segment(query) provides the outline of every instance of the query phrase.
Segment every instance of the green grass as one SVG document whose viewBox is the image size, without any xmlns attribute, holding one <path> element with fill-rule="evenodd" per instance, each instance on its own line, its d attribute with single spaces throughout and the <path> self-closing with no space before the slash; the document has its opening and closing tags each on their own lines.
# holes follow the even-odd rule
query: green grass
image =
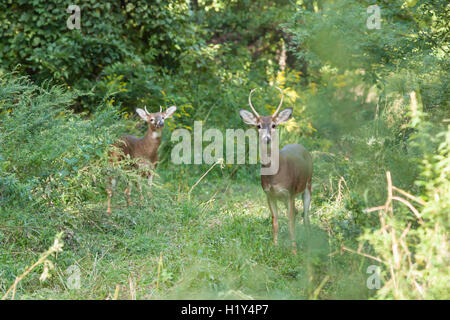
<svg viewBox="0 0 450 320">
<path fill-rule="evenodd" d="M 272 242 L 272 228 L 271 217 L 257 177 L 237 174 L 234 179 L 220 177 L 217 171 L 208 176 L 194 189 L 192 198 L 188 200 L 187 191 L 201 175 L 194 170 L 181 180 L 173 172 L 161 170 L 151 195 L 141 202 L 137 193 L 133 194 L 133 206 L 127 207 L 120 184 L 113 199 L 113 214 L 106 216 L 106 197 L 99 197 L 98 202 L 86 203 L 81 207 L 68 209 L 62 212 L 49 208 L 47 212 L 9 212 L 3 209 L 0 230 L 2 240 L 0 261 L 1 291 L 5 292 L 19 274 L 50 246 L 55 233 L 60 230 L 65 232 L 63 251 L 53 258 L 56 267 L 51 278 L 43 283 L 39 282 L 40 266 L 19 284 L 16 299 L 112 299 L 116 286 L 120 286 L 118 299 L 130 299 L 135 295 L 137 299 L 233 299 L 308 299 L 326 276 L 330 276 L 318 295 L 318 299 L 366 299 L 373 293 L 366 288 L 366 268 L 369 263 L 366 258 L 338 252 L 343 242 L 338 229 L 332 225 L 334 216 L 342 214 L 342 205 L 334 198 L 328 200 L 325 191 L 318 187 L 313 198 L 311 212 L 312 229 L 310 262 L 313 280 L 308 281 L 306 240 L 301 219 L 296 219 L 298 255 L 291 254 L 286 209 L 281 205 L 279 244 L 276 248 Z M 81 287 L 77 290 L 66 287 L 70 274 L 64 273 L 73 264 L 81 269 Z M 356 247 L 357 243 L 354 238 L 348 237 L 344 240 Z M 301 211 L 302 205 L 299 196 L 297 206 Z M 21 216 L 20 225 L 15 220 Z"/>
</svg>

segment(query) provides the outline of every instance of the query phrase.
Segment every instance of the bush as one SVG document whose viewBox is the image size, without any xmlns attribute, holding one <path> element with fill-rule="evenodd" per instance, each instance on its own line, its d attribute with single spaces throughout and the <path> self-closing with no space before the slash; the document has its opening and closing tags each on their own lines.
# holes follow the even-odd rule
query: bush
<svg viewBox="0 0 450 320">
<path fill-rule="evenodd" d="M 25 78 L 18 78 L 10 73 L 0 77 L 0 140 L 2 144 L 0 152 L 1 170 L 0 192 L 4 201 L 13 202 L 19 205 L 40 204 L 65 205 L 69 202 L 85 200 L 92 196 L 95 178 L 101 181 L 101 172 L 92 164 L 101 161 L 105 163 L 107 146 L 111 144 L 117 133 L 116 110 L 110 106 L 97 106 L 97 111 L 87 119 L 81 114 L 74 114 L 69 109 L 80 94 L 75 91 L 68 91 L 59 86 L 46 85 L 41 87 L 35 85 Z"/>
<path fill-rule="evenodd" d="M 422 192 L 418 198 L 402 193 L 396 196 L 395 191 L 400 192 L 392 187 L 388 177 L 388 199 L 384 207 L 380 211 L 381 229 L 368 231 L 362 238 L 370 243 L 384 264 L 384 286 L 377 292 L 377 297 L 383 299 L 449 299 L 448 288 L 450 284 L 450 273 L 447 267 L 450 262 L 448 248 L 448 235 L 450 231 L 450 225 L 448 219 L 450 211 L 450 183 L 447 177 L 450 166 L 450 126 L 436 136 L 431 136 L 427 133 L 433 125 L 424 119 L 414 93 L 412 93 L 411 108 L 412 126 L 419 130 L 412 141 L 418 147 L 426 145 L 420 167 L 421 171 L 420 176 L 416 182 Z M 409 206 L 410 210 L 406 210 L 391 203 L 391 199 L 399 201 Z"/>
</svg>

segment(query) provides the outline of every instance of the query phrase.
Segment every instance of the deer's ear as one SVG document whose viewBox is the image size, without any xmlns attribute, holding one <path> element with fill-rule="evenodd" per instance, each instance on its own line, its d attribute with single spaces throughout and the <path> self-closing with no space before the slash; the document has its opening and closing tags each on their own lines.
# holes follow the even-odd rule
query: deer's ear
<svg viewBox="0 0 450 320">
<path fill-rule="evenodd" d="M 146 111 L 142 109 L 138 108 L 137 107 L 136 111 L 141 118 L 142 120 L 147 121 L 148 121 L 148 115 Z"/>
<path fill-rule="evenodd" d="M 253 125 L 256 126 L 257 124 L 257 120 L 256 116 L 252 113 L 244 109 L 240 109 L 239 112 L 241 119 L 247 124 Z"/>
<path fill-rule="evenodd" d="M 172 116 L 176 110 L 177 108 L 176 106 L 172 106 L 168 108 L 165 112 L 165 118 L 168 118 Z"/>
<path fill-rule="evenodd" d="M 281 123 L 287 122 L 291 117 L 293 112 L 293 109 L 291 108 L 287 108 L 278 113 L 278 114 L 273 120 L 277 125 Z"/>
</svg>

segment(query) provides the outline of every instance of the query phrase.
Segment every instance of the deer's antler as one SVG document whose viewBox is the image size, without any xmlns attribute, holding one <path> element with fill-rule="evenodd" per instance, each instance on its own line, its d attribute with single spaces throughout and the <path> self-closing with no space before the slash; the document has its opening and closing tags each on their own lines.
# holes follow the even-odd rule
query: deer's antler
<svg viewBox="0 0 450 320">
<path fill-rule="evenodd" d="M 273 117 L 275 117 L 278 113 L 282 105 L 283 101 L 283 92 L 279 87 L 275 87 L 280 91 L 281 95 L 281 100 L 275 112 L 272 116 Z"/>
<path fill-rule="evenodd" d="M 260 117 L 259 115 L 254 108 L 251 101 L 251 97 L 253 93 L 257 88 L 255 88 L 251 90 L 249 96 L 249 103 L 250 107 L 255 115 L 259 118 Z"/>
</svg>

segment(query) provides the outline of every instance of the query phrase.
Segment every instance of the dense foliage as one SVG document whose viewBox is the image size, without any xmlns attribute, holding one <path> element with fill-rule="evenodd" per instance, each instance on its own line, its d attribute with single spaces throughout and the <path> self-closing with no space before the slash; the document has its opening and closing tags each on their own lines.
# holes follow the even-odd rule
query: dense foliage
<svg viewBox="0 0 450 320">
<path fill-rule="evenodd" d="M 178 1 L 81 1 L 81 30 L 67 28 L 69 0 L 0 1 L 0 226 L 0 292 L 6 292 L 15 279 L 45 251 L 53 262 L 46 260 L 20 282 L 16 296 L 23 298 L 114 298 L 115 289 L 120 298 L 176 298 L 192 297 L 249 298 L 346 298 L 447 299 L 450 282 L 448 245 L 450 204 L 449 121 L 449 5 L 447 1 L 377 1 L 381 17 L 379 29 L 367 27 L 369 0 L 322 1 L 218 0 Z M 255 165 L 218 165 L 201 179 L 208 165 L 175 165 L 170 161 L 171 133 L 178 128 L 193 130 L 195 121 L 202 121 L 205 128 L 245 128 L 237 111 L 246 108 L 250 89 L 261 87 L 252 102 L 261 114 L 272 112 L 280 100 L 275 85 L 284 89 L 285 106 L 294 108 L 294 117 L 281 128 L 281 144 L 301 143 L 313 154 L 312 251 L 294 256 L 289 250 L 286 220 L 281 220 L 281 244 L 277 249 L 271 243 L 271 224 Z M 143 135 L 145 129 L 133 110 L 145 106 L 154 111 L 173 104 L 178 106 L 176 115 L 167 123 L 159 152 L 161 160 L 153 194 L 134 207 L 126 207 L 124 199 L 116 197 L 113 217 L 105 216 L 105 179 L 111 172 L 107 158 L 108 146 L 123 134 Z M 74 264 L 83 270 L 81 289 L 68 289 L 64 271 Z M 121 177 L 118 190 L 129 180 L 138 181 L 142 178 L 125 165 L 112 172 Z M 381 289 L 367 287 L 368 266 L 380 266 Z M 63 232 L 64 250 L 52 259 L 50 247 L 57 232 Z M 301 221 L 297 233 L 301 248 L 306 242 Z M 55 276 L 43 283 L 37 278 L 42 271 Z"/>
</svg>

